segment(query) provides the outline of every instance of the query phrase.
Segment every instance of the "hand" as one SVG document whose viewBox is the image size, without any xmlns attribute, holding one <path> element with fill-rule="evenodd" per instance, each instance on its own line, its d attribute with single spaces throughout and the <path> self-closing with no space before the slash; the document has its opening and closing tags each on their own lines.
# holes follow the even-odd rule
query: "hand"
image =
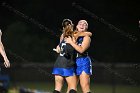
<svg viewBox="0 0 140 93">
<path fill-rule="evenodd" d="M 77 38 L 73 37 L 72 38 L 73 43 L 76 43 L 76 39 Z"/>
<path fill-rule="evenodd" d="M 87 36 L 91 37 L 92 35 L 92 33 L 90 32 L 83 32 L 87 34 Z"/>
<path fill-rule="evenodd" d="M 8 59 L 4 59 L 5 62 L 4 63 L 5 67 L 8 68 L 10 67 L 10 63 Z"/>
<path fill-rule="evenodd" d="M 59 53 L 60 53 L 60 49 L 59 44 L 56 48 L 56 52 Z"/>
<path fill-rule="evenodd" d="M 67 38 L 65 38 L 65 42 L 71 44 L 73 43 L 73 41 L 71 37 L 70 36 Z"/>
<path fill-rule="evenodd" d="M 60 53 L 60 47 L 58 46 L 55 48 L 53 48 L 53 52 L 54 51 L 58 53 Z"/>
</svg>

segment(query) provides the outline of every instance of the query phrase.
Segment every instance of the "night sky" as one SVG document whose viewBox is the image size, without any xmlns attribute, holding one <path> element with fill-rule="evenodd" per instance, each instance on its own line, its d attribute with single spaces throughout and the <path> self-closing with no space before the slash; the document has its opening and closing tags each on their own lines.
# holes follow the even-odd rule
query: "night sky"
<svg viewBox="0 0 140 93">
<path fill-rule="evenodd" d="M 96 60 L 100 62 L 140 62 L 140 57 L 139 59 L 140 51 L 139 47 L 140 45 L 140 30 L 138 22 L 140 19 L 140 7 L 138 1 L 132 0 L 92 0 L 70 0 L 72 1 L 64 0 L 8 0 L 0 0 L 0 27 L 3 33 L 2 40 L 9 58 L 13 61 L 21 61 L 16 56 L 18 55 L 30 61 L 35 62 L 44 62 L 55 61 L 57 55 L 52 50 L 59 42 L 59 36 L 61 33 L 61 23 L 63 19 L 68 18 L 72 20 L 75 26 L 80 19 L 84 19 L 88 21 L 89 25 L 89 31 L 93 33 L 91 45 L 89 49 L 89 53 L 92 59 Z"/>
</svg>

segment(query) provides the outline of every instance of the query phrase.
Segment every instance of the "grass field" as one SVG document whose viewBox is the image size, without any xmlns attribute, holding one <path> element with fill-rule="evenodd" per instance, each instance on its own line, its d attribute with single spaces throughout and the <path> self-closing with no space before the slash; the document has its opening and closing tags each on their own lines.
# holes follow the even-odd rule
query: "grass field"
<svg viewBox="0 0 140 93">
<path fill-rule="evenodd" d="M 95 93 L 140 93 L 140 86 L 136 86 L 122 85 L 116 85 L 113 91 L 112 87 L 113 88 L 111 85 L 105 84 L 91 84 L 91 89 L 92 93 L 94 92 Z M 28 88 L 34 90 L 47 91 L 44 93 L 51 93 L 53 91 L 54 87 L 54 86 L 53 82 L 49 83 L 49 82 L 44 83 L 43 81 L 43 83 L 39 82 L 33 82 L 35 83 L 31 82 L 33 83 L 29 82 L 31 83 L 27 82 L 20 82 L 18 83 L 11 83 L 10 86 L 9 93 L 19 93 L 18 90 L 20 87 Z M 67 86 L 65 83 L 62 90 L 62 93 L 66 93 L 65 92 L 67 88 Z M 82 93 L 79 85 L 78 88 L 78 93 Z"/>
</svg>

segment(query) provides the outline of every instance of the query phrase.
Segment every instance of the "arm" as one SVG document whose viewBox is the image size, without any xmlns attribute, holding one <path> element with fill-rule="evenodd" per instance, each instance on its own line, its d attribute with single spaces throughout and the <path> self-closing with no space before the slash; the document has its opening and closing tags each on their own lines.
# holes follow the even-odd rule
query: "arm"
<svg viewBox="0 0 140 93">
<path fill-rule="evenodd" d="M 92 35 L 92 33 L 90 32 L 85 32 L 82 34 L 86 34 L 84 36 L 88 35 L 90 38 Z"/>
<path fill-rule="evenodd" d="M 89 48 L 91 40 L 89 36 L 85 36 L 83 40 L 82 45 L 80 46 L 73 42 L 71 37 L 70 37 L 66 39 L 66 43 L 68 43 L 72 45 L 74 49 L 80 53 L 83 53 L 84 52 Z"/>
<path fill-rule="evenodd" d="M 76 39 L 80 36 L 87 36 L 91 37 L 92 35 L 92 33 L 90 32 L 78 32 L 74 34 L 75 39 Z"/>
<path fill-rule="evenodd" d="M 55 50 L 55 47 L 53 50 L 57 52 L 58 53 L 60 53 L 60 48 L 58 44 Z M 63 39 L 63 33 L 60 37 L 60 42 L 59 42 L 60 44 Z"/>
<path fill-rule="evenodd" d="M 4 64 L 6 68 L 9 67 L 10 67 L 10 63 L 7 57 L 5 52 L 4 47 L 1 40 L 2 33 L 0 29 L 0 53 L 4 59 L 5 63 L 4 61 Z"/>
<path fill-rule="evenodd" d="M 62 41 L 64 37 L 63 38 L 63 33 L 60 37 L 60 42 L 59 43 L 61 43 L 61 41 Z"/>
</svg>

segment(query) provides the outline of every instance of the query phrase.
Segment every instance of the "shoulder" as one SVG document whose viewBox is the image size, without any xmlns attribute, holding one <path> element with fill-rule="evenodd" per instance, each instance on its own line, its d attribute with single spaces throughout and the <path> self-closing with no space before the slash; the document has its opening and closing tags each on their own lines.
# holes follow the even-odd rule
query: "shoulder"
<svg viewBox="0 0 140 93">
<path fill-rule="evenodd" d="M 87 31 L 85 33 L 89 35 L 91 37 L 93 34 L 91 32 Z"/>
<path fill-rule="evenodd" d="M 60 37 L 63 37 L 64 33 L 62 33 Z"/>
<path fill-rule="evenodd" d="M 0 30 L 0 37 L 2 35 L 1 28 Z"/>
<path fill-rule="evenodd" d="M 82 38 L 86 41 L 91 41 L 91 40 L 90 36 L 85 36 Z"/>
<path fill-rule="evenodd" d="M 60 39 L 63 39 L 64 34 L 62 33 L 60 37 Z"/>
<path fill-rule="evenodd" d="M 87 35 L 82 38 L 89 38 L 90 40 L 90 36 Z"/>
</svg>

